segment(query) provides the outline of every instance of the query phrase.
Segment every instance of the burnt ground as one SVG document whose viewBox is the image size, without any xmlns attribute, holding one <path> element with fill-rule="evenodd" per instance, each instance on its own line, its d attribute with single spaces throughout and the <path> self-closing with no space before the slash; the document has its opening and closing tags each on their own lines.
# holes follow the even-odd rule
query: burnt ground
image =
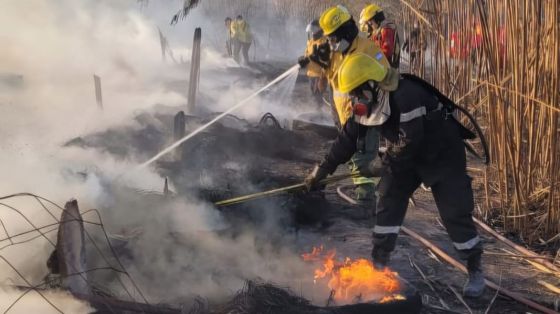
<svg viewBox="0 0 560 314">
<path fill-rule="evenodd" d="M 181 146 L 180 151 L 156 163 L 157 172 L 173 181 L 177 195 L 197 193 L 203 199 L 213 201 L 301 182 L 316 161 L 326 152 L 333 137 L 333 132 L 324 132 L 324 128 L 288 129 L 269 124 L 260 125 L 254 121 L 248 121 L 231 116 Z M 280 209 L 292 213 L 286 224 L 310 231 L 297 238 L 303 252 L 309 251 L 310 233 L 314 243 L 337 249 L 339 255 L 354 258 L 371 256 L 371 222 L 365 209 L 348 203 L 337 195 L 336 189 L 342 183 L 326 187 L 324 197 L 320 194 L 275 197 Z M 390 266 L 419 290 L 425 306 L 422 313 L 468 313 L 467 309 L 454 294 L 453 290 L 460 293 L 466 276 L 433 254 L 413 238 L 401 234 Z M 68 145 L 104 151 L 120 158 L 146 159 L 171 142 L 173 114 L 183 108 L 166 108 L 155 112 L 142 114 L 136 118 L 136 126 L 119 128 L 74 139 Z M 552 308 L 558 297 L 539 285 L 540 280 L 559 286 L 560 280 L 552 275 L 544 274 L 522 260 L 501 256 L 485 255 L 484 266 L 488 278 L 506 288 Z M 405 221 L 405 226 L 427 238 L 449 254 L 457 258 L 445 231 L 439 222 L 436 207 L 429 192 L 419 189 L 415 194 L 416 206 L 410 206 Z M 472 313 L 484 313 L 491 304 L 490 313 L 537 313 L 519 303 L 499 295 L 493 302 L 495 291 L 488 289 L 483 297 L 477 300 L 465 300 Z M 297 85 L 291 105 L 309 104 L 305 79 L 300 79 Z M 237 219 L 241 209 L 267 205 L 258 201 L 222 209 L 226 216 L 233 220 Z M 502 253 L 507 247 L 490 236 L 482 233 L 487 251 Z M 186 117 L 187 132 L 213 117 L 210 113 L 200 117 Z M 337 172 L 344 173 L 348 170 L 342 165 Z M 122 141 L 130 144 L 123 148 Z"/>
</svg>

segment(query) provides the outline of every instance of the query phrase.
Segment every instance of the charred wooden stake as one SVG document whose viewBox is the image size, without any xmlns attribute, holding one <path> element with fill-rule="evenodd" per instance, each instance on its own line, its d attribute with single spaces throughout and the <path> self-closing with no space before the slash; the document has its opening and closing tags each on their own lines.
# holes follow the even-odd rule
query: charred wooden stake
<svg viewBox="0 0 560 314">
<path fill-rule="evenodd" d="M 170 192 L 168 186 L 168 178 L 166 177 L 164 182 L 163 195 L 165 196 L 169 196 Z"/>
<path fill-rule="evenodd" d="M 99 108 L 103 110 L 102 93 L 101 85 L 101 81 L 100 77 L 94 74 L 93 76 L 94 78 L 94 84 L 95 90 L 96 102 Z"/>
<path fill-rule="evenodd" d="M 196 99 L 196 94 L 198 90 L 198 87 L 200 75 L 200 54 L 201 32 L 201 28 L 196 28 L 195 30 L 193 42 L 191 62 L 190 74 L 188 96 L 188 105 L 187 103 L 188 112 L 191 113 L 194 111 Z"/>
<path fill-rule="evenodd" d="M 185 136 L 185 115 L 183 111 L 179 111 L 175 116 L 174 121 L 174 142 L 179 140 Z M 175 159 L 178 160 L 182 160 L 182 148 L 183 147 L 179 146 L 175 149 L 174 155 L 175 153 Z"/>
<path fill-rule="evenodd" d="M 84 240 L 84 229 L 82 217 L 79 211 L 77 200 L 71 200 L 65 204 L 64 210 L 61 216 L 60 225 L 57 237 L 56 254 L 57 254 L 58 268 L 62 279 L 62 286 L 74 294 L 88 295 L 90 292 L 87 280 L 86 265 L 86 258 Z"/>
</svg>

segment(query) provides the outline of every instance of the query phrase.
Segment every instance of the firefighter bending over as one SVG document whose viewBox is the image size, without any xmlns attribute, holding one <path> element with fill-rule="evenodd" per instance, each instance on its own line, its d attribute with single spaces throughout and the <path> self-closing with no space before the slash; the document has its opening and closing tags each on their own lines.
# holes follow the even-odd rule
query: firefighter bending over
<svg viewBox="0 0 560 314">
<path fill-rule="evenodd" d="M 468 280 L 464 287 L 463 295 L 470 297 L 478 297 L 482 295 L 485 285 L 481 265 L 482 245 L 472 219 L 474 203 L 470 177 L 466 174 L 466 158 L 463 140 L 475 136 L 470 131 L 462 126 L 453 116 L 455 104 L 430 84 L 413 75 L 392 75 L 395 69 L 384 66 L 368 55 L 354 54 L 345 60 L 338 73 L 338 88 L 342 92 L 351 94 L 353 101 L 353 117 L 347 122 L 323 160 L 305 180 L 309 189 L 315 189 L 318 182 L 334 172 L 337 166 L 351 158 L 357 148 L 356 143 L 371 129 L 377 129 L 389 142 L 387 152 L 359 171 L 366 177 L 382 177 L 378 187 L 377 221 L 373 231 L 373 242 L 372 259 L 377 267 L 388 265 L 390 254 L 395 248 L 396 240 L 405 216 L 409 198 L 422 182 L 430 187 L 444 225 L 461 258 L 467 261 Z"/>
</svg>

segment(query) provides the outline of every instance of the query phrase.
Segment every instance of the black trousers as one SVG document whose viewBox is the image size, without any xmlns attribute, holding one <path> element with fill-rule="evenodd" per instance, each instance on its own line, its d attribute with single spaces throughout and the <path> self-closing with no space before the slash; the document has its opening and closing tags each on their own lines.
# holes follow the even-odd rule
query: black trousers
<svg viewBox="0 0 560 314">
<path fill-rule="evenodd" d="M 472 218 L 472 212 L 474 207 L 473 194 L 471 183 L 471 179 L 466 173 L 465 165 L 447 173 L 445 177 L 437 181 L 431 188 L 442 221 L 455 247 L 459 252 L 462 259 L 467 259 L 482 253 L 482 246 Z M 405 217 L 409 198 L 422 182 L 422 177 L 413 168 L 404 171 L 383 176 L 378 186 L 379 198 L 377 206 L 377 219 L 373 235 L 373 247 L 372 256 L 374 260 L 388 258 L 390 252 L 394 250 L 398 233 Z"/>
</svg>

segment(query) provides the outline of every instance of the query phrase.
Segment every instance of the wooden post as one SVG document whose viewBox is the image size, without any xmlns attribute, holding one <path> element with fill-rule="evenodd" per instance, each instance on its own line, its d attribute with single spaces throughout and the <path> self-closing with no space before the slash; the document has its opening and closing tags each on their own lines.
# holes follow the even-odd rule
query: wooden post
<svg viewBox="0 0 560 314">
<path fill-rule="evenodd" d="M 73 293 L 89 295 L 90 291 L 90 287 L 87 278 L 87 269 L 85 243 L 84 240 L 84 229 L 82 217 L 79 210 L 78 204 L 76 200 L 72 200 L 67 202 L 61 216 L 57 239 L 56 249 L 58 265 L 58 269 L 62 278 L 62 286 Z"/>
<path fill-rule="evenodd" d="M 185 136 L 185 114 L 182 110 L 175 115 L 174 122 L 174 142 L 175 142 L 181 139 Z M 176 149 L 175 152 L 175 156 L 176 160 L 181 160 L 183 156 L 182 155 L 182 148 L 180 144 Z"/>
<path fill-rule="evenodd" d="M 94 78 L 94 83 L 96 100 L 97 104 L 100 109 L 103 109 L 102 94 L 101 84 L 101 80 L 100 77 L 94 74 L 93 76 Z"/>
<path fill-rule="evenodd" d="M 165 178 L 163 192 L 164 197 L 167 197 L 170 193 L 168 185 L 168 179 L 166 176 Z"/>
<path fill-rule="evenodd" d="M 193 42 L 192 51 L 191 63 L 189 84 L 188 95 L 188 105 L 187 103 L 188 112 L 191 113 L 194 111 L 196 99 L 196 94 L 198 90 L 198 87 L 200 75 L 200 54 L 201 32 L 201 28 L 196 28 L 195 30 Z"/>
<path fill-rule="evenodd" d="M 158 27 L 158 31 L 159 35 L 160 43 L 162 57 L 162 61 L 166 62 L 166 53 L 167 45 L 167 40 Z"/>
</svg>

